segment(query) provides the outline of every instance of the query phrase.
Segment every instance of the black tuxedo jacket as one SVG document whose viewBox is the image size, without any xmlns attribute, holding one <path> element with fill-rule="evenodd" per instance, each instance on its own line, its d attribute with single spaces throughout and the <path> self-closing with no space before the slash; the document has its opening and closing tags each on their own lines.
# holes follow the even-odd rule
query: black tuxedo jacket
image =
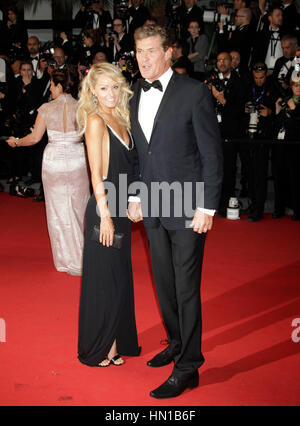
<svg viewBox="0 0 300 426">
<path fill-rule="evenodd" d="M 222 161 L 221 140 L 210 92 L 204 84 L 188 77 L 174 72 L 165 92 L 154 121 L 152 134 L 149 144 L 146 139 L 138 120 L 138 114 L 140 95 L 142 90 L 139 81 L 133 86 L 134 96 L 131 102 L 131 129 L 138 155 L 140 178 L 146 185 L 148 189 L 149 217 L 144 217 L 144 225 L 150 227 L 157 226 L 160 220 L 166 229 L 185 229 L 186 221 L 192 219 L 184 214 L 180 217 L 175 217 L 174 208 L 174 199 L 170 196 L 170 217 L 162 217 L 160 210 L 158 218 L 150 217 L 151 195 L 151 182 L 166 183 L 178 182 L 183 186 L 184 182 L 191 182 L 195 190 L 195 182 L 204 182 L 204 206 L 198 206 L 216 210 L 218 206 L 222 179 Z M 193 190 L 192 208 L 196 208 L 196 194 Z"/>
</svg>

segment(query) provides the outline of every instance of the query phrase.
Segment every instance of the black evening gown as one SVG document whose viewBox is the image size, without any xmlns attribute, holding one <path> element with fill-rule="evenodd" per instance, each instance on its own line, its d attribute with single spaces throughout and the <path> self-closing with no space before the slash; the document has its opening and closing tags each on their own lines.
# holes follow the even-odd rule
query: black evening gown
<svg viewBox="0 0 300 426">
<path fill-rule="evenodd" d="M 100 219 L 96 210 L 96 200 L 93 193 L 88 203 L 86 211 L 86 225 L 83 260 L 82 282 L 79 315 L 78 358 L 82 363 L 91 366 L 96 366 L 105 359 L 115 339 L 116 340 L 118 354 L 128 356 L 137 356 L 141 352 L 138 343 L 135 316 L 131 256 L 131 224 L 126 215 L 126 205 L 122 214 L 118 214 L 118 201 L 117 204 L 117 217 L 112 217 L 114 224 L 115 232 L 125 233 L 123 248 L 119 249 L 104 246 L 99 242 L 91 240 L 91 235 L 94 225 L 100 225 Z M 108 175 L 106 181 L 114 183 L 118 200 L 119 196 L 119 174 L 127 174 L 128 186 L 133 178 L 133 173 L 136 152 L 131 137 L 129 147 L 117 136 L 111 128 L 107 126 L 109 134 L 110 152 Z"/>
</svg>

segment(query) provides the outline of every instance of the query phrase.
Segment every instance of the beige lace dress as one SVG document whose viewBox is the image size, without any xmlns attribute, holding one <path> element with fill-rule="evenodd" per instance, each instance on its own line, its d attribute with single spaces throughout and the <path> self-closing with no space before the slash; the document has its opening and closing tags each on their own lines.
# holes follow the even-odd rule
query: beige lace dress
<svg viewBox="0 0 300 426">
<path fill-rule="evenodd" d="M 54 263 L 57 270 L 75 275 L 81 275 L 84 232 L 84 216 L 88 200 L 90 196 L 90 185 L 85 147 L 78 133 L 76 118 L 77 101 L 70 95 L 62 94 L 56 99 L 41 106 L 39 112 L 45 120 L 49 141 L 44 151 L 42 167 L 42 178 L 45 196 L 47 222 Z"/>
</svg>

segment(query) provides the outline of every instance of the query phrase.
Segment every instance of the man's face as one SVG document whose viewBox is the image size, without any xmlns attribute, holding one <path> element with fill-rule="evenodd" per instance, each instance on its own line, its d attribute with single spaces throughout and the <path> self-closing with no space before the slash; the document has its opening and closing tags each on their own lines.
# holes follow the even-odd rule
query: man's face
<svg viewBox="0 0 300 426">
<path fill-rule="evenodd" d="M 121 34 L 123 33 L 125 29 L 121 20 L 119 19 L 115 19 L 113 22 L 113 32 L 114 30 L 117 34 Z"/>
<path fill-rule="evenodd" d="M 240 62 L 240 56 L 239 52 L 233 51 L 231 52 L 230 53 L 231 61 L 231 65 L 233 69 L 235 69 L 239 66 Z"/>
<path fill-rule="evenodd" d="M 27 47 L 30 55 L 36 55 L 39 51 L 40 45 L 37 39 L 33 38 L 29 38 L 27 43 Z"/>
<path fill-rule="evenodd" d="M 227 53 L 222 53 L 218 55 L 217 60 L 217 67 L 220 72 L 224 74 L 226 74 L 230 71 L 231 67 L 231 59 L 229 54 Z"/>
<path fill-rule="evenodd" d="M 266 81 L 267 77 L 267 72 L 265 71 L 261 71 L 257 72 L 253 71 L 253 76 L 255 84 L 255 85 L 259 87 L 263 86 Z"/>
<path fill-rule="evenodd" d="M 184 0 L 187 10 L 188 9 L 192 8 L 195 4 L 196 2 L 196 0 Z"/>
<path fill-rule="evenodd" d="M 132 3 L 133 7 L 137 8 L 138 7 L 141 5 L 142 1 L 143 0 L 132 0 Z"/>
<path fill-rule="evenodd" d="M 183 48 L 179 47 L 177 43 L 174 43 L 172 47 L 172 59 L 176 59 L 182 56 L 183 56 L 182 49 Z"/>
<path fill-rule="evenodd" d="M 93 60 L 93 64 L 98 63 L 108 62 L 107 61 L 105 53 L 101 52 L 97 52 Z"/>
<path fill-rule="evenodd" d="M 270 24 L 276 26 L 281 26 L 282 24 L 282 20 L 283 16 L 282 11 L 281 9 L 275 9 L 269 17 Z"/>
<path fill-rule="evenodd" d="M 281 46 L 282 46 L 283 56 L 286 58 L 290 58 L 295 56 L 297 49 L 297 44 L 295 44 L 290 40 L 285 40 L 287 41 L 282 41 Z"/>
<path fill-rule="evenodd" d="M 156 35 L 140 40 L 136 40 L 136 56 L 140 71 L 143 77 L 148 80 L 152 82 L 158 79 L 170 66 L 170 61 L 172 53 L 172 49 L 170 48 L 166 51 L 163 49 L 160 36 Z"/>
<path fill-rule="evenodd" d="M 66 58 L 64 53 L 62 49 L 56 48 L 54 49 L 53 58 L 59 67 L 65 64 Z"/>
<path fill-rule="evenodd" d="M 235 22 L 237 26 L 239 26 L 244 25 L 245 17 L 244 12 L 243 14 L 243 9 L 239 10 L 237 10 L 235 18 Z"/>
<path fill-rule="evenodd" d="M 291 88 L 292 86 L 292 91 L 294 95 L 295 96 L 299 98 L 300 98 L 300 81 L 298 82 L 296 82 L 292 83 Z"/>
</svg>

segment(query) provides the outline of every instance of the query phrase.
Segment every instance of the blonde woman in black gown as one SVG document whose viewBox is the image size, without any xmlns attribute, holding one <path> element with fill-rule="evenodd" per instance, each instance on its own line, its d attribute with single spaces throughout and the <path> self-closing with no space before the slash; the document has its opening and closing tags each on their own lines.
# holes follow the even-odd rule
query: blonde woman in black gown
<svg viewBox="0 0 300 426">
<path fill-rule="evenodd" d="M 111 365 L 121 365 L 125 362 L 121 356 L 137 356 L 141 350 L 138 346 L 135 317 L 131 260 L 131 225 L 125 211 L 119 211 L 117 202 L 116 216 L 110 211 L 105 192 L 105 182 L 115 185 L 117 201 L 119 197 L 119 174 L 127 175 L 128 186 L 133 179 L 135 156 L 134 144 L 130 134 L 130 125 L 128 104 L 132 93 L 122 74 L 115 66 L 105 63 L 93 65 L 82 83 L 77 116 L 79 126 L 85 135 L 93 189 L 93 194 L 88 203 L 86 213 L 86 228 L 83 261 L 82 285 L 80 302 L 79 323 L 78 357 L 81 363 L 91 366 L 107 367 Z M 112 247 L 114 232 L 125 234 L 123 247 L 119 249 Z M 100 225 L 100 234 L 99 241 L 90 240 L 95 225 Z"/>
</svg>

